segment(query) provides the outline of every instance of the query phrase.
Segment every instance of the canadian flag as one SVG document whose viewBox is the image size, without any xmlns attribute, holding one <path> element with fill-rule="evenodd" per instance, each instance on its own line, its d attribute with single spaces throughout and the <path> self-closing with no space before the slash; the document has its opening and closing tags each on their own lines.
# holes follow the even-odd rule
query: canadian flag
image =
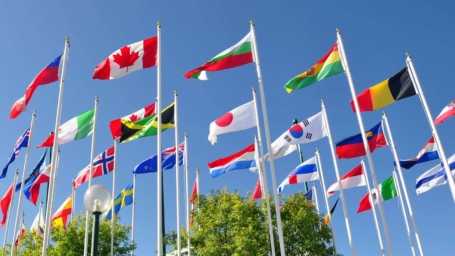
<svg viewBox="0 0 455 256">
<path fill-rule="evenodd" d="M 135 71 L 155 66 L 157 63 L 157 36 L 155 36 L 123 47 L 112 53 L 107 59 L 103 61 L 96 67 L 93 75 L 93 79 L 108 80 L 117 79 Z"/>
<path fill-rule="evenodd" d="M 345 189 L 363 186 L 366 186 L 366 182 L 364 176 L 362 165 L 360 164 L 350 171 L 341 177 L 341 180 L 342 188 Z M 331 185 L 327 191 L 327 194 L 329 197 L 333 195 L 336 190 L 340 190 L 340 189 L 339 185 L 337 180 L 335 183 Z"/>
<path fill-rule="evenodd" d="M 121 120 L 125 120 L 133 122 L 138 121 L 144 118 L 151 116 L 155 114 L 155 103 L 153 103 L 129 115 L 111 121 L 109 126 L 110 126 L 111 133 L 114 140 L 122 136 L 122 124 Z"/>
</svg>

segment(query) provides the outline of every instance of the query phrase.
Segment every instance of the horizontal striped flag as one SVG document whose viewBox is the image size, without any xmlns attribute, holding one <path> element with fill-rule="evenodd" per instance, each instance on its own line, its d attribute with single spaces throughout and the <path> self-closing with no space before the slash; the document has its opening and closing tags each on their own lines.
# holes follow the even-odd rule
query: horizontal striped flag
<svg viewBox="0 0 455 256">
<path fill-rule="evenodd" d="M 437 159 L 439 159 L 439 155 L 438 154 L 436 145 L 434 142 L 434 137 L 431 137 L 430 139 L 424 147 L 415 158 L 408 159 L 404 160 L 400 160 L 400 166 L 406 169 L 410 169 L 412 167 L 416 164 L 425 162 Z M 394 165 L 396 166 L 396 164 L 394 161 Z"/>
<path fill-rule="evenodd" d="M 345 189 L 363 186 L 366 186 L 366 183 L 363 171 L 362 165 L 360 164 L 353 169 L 342 176 L 341 179 L 342 188 Z M 335 191 L 340 189 L 339 185 L 337 180 L 335 183 L 331 185 L 327 191 L 327 194 L 330 198 L 330 196 L 334 195 Z"/>
<path fill-rule="evenodd" d="M 213 179 L 225 173 L 230 171 L 237 170 L 248 169 L 255 165 L 255 144 L 253 143 L 242 150 L 236 153 L 226 157 L 218 159 L 207 164 L 210 170 L 210 174 Z"/>
<path fill-rule="evenodd" d="M 302 163 L 292 170 L 290 174 L 286 177 L 277 189 L 278 193 L 281 193 L 286 185 L 288 185 L 302 183 L 319 179 L 319 175 L 317 169 L 316 162 L 316 158 L 315 156 L 311 158 Z"/>
<path fill-rule="evenodd" d="M 443 122 L 449 118 L 455 115 L 455 100 L 451 102 L 445 107 L 444 108 L 437 117 L 434 122 L 435 125 L 437 125 Z"/>
</svg>

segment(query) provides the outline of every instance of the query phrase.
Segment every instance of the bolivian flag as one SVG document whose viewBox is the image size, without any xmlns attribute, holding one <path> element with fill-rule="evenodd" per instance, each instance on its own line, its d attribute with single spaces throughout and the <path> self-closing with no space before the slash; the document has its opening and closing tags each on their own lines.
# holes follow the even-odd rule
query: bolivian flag
<svg viewBox="0 0 455 256">
<path fill-rule="evenodd" d="M 156 114 L 149 117 L 133 122 L 126 120 L 121 119 L 121 125 L 122 135 L 120 139 L 119 143 L 124 143 L 136 139 L 149 136 L 153 136 L 157 135 L 157 129 L 158 125 L 157 118 Z M 161 112 L 162 124 L 162 131 L 175 127 L 174 120 L 174 103 L 172 103 Z"/>
<path fill-rule="evenodd" d="M 373 111 L 377 110 L 393 103 L 399 100 L 416 95 L 415 87 L 410 77 L 407 67 L 405 67 L 393 76 L 385 80 L 380 83 L 369 88 L 361 93 L 357 96 L 360 112 Z M 354 107 L 353 100 L 351 100 L 351 106 L 353 111 L 356 112 Z"/>
</svg>

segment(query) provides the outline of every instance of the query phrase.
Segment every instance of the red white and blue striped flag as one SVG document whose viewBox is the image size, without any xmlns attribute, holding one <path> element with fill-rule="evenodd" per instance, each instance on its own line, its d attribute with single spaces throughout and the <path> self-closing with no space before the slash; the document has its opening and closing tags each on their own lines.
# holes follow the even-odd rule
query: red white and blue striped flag
<svg viewBox="0 0 455 256">
<path fill-rule="evenodd" d="M 214 178 L 219 176 L 227 172 L 235 170 L 248 169 L 252 168 L 252 166 L 255 166 L 255 144 L 253 143 L 244 149 L 234 154 L 208 163 L 209 168 L 211 177 Z"/>
<path fill-rule="evenodd" d="M 431 137 L 431 138 L 424 147 L 415 158 L 408 159 L 404 160 L 400 160 L 400 166 L 406 169 L 410 169 L 412 167 L 416 164 L 425 162 L 437 159 L 439 159 L 439 155 L 438 154 L 436 145 L 434 142 L 434 137 Z M 396 166 L 396 164 L 394 161 L 394 165 Z"/>
</svg>

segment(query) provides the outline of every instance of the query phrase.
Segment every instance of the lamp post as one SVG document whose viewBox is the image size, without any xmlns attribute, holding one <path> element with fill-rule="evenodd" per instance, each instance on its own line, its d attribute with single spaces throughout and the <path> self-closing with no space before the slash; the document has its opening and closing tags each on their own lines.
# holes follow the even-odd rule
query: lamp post
<svg viewBox="0 0 455 256">
<path fill-rule="evenodd" d="M 92 186 L 85 192 L 84 197 L 84 205 L 87 210 L 91 213 L 95 215 L 94 226 L 93 224 L 92 243 L 92 247 L 91 256 L 98 256 L 98 245 L 99 223 L 100 215 L 104 213 L 110 209 L 111 203 L 111 195 L 108 189 L 101 185 L 97 184 Z"/>
</svg>

